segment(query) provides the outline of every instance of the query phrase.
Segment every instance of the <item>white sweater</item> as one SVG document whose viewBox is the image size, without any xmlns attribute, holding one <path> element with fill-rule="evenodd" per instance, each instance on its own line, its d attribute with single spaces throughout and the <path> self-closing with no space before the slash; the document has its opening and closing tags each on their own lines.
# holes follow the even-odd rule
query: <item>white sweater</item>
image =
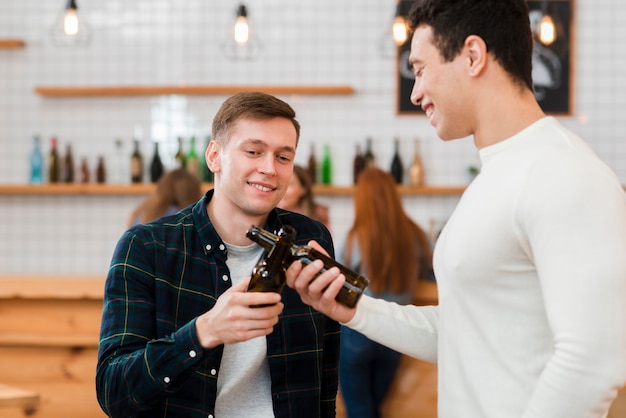
<svg viewBox="0 0 626 418">
<path fill-rule="evenodd" d="M 616 177 L 595 155 L 582 140 L 564 128 L 553 117 L 546 117 L 512 137 L 480 151 L 482 171 L 466 191 L 442 232 L 435 248 L 434 261 L 439 293 L 439 307 L 404 307 L 367 297 L 362 298 L 354 318 L 347 325 L 373 339 L 414 357 L 439 363 L 439 418 L 558 418 L 603 417 L 626 378 L 626 197 Z"/>
</svg>

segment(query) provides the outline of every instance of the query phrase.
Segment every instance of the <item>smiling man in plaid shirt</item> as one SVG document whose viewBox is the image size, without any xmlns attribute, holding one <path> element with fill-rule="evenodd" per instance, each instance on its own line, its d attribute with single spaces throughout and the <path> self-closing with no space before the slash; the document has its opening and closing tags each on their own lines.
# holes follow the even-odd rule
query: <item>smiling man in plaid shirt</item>
<svg viewBox="0 0 626 418">
<path fill-rule="evenodd" d="M 332 256 L 334 250 L 330 234 L 324 225 L 301 215 L 276 208 L 287 189 L 292 172 L 300 128 L 292 108 L 283 101 L 264 93 L 246 92 L 234 95 L 224 102 L 213 121 L 212 138 L 206 153 L 207 166 L 215 173 L 215 186 L 198 202 L 173 215 L 133 227 L 124 233 L 115 248 L 106 282 L 96 381 L 98 399 L 103 410 L 111 417 L 201 417 L 229 418 L 274 417 L 335 417 L 340 325 L 302 303 L 296 292 L 286 287 L 282 293 L 246 293 L 250 272 L 263 253 L 263 249 L 245 236 L 252 224 L 276 232 L 284 225 L 292 225 L 297 231 L 296 244 L 305 244 L 312 239 L 319 241 Z M 259 309 L 252 305 L 270 305 Z"/>
</svg>

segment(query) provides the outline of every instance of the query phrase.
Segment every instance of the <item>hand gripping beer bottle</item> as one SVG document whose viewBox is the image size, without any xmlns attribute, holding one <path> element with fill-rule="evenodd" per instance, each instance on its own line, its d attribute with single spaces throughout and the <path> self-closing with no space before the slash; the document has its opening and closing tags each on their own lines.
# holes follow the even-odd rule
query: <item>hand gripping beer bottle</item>
<svg viewBox="0 0 626 418">
<path fill-rule="evenodd" d="M 344 285 L 336 297 L 337 301 L 349 307 L 353 308 L 369 284 L 369 280 L 344 266 L 336 261 L 311 247 L 306 245 L 299 246 L 292 243 L 295 238 L 296 232 L 294 228 L 290 226 L 284 226 L 278 236 L 257 226 L 252 226 L 247 232 L 247 237 L 262 246 L 270 252 L 266 260 L 272 256 L 277 247 L 282 248 L 275 254 L 280 254 L 283 258 L 280 268 L 282 271 L 282 275 L 275 275 L 282 279 L 281 290 L 286 280 L 285 271 L 293 261 L 299 260 L 302 264 L 307 265 L 318 259 L 322 260 L 324 264 L 323 272 L 333 267 L 337 267 L 346 278 Z M 258 267 L 253 270 L 253 276 L 250 283 L 249 290 L 258 285 L 253 285 Z M 284 241 L 284 236 L 285 232 L 291 236 L 290 241 Z M 279 266 L 276 262 L 273 266 Z"/>
<path fill-rule="evenodd" d="M 275 237 L 274 245 L 270 248 L 265 247 L 269 252 L 266 258 L 260 260 L 253 269 L 250 282 L 248 287 L 248 291 L 264 292 L 281 292 L 286 282 L 286 278 L 285 271 L 288 266 L 285 262 L 289 259 L 288 255 L 295 239 L 296 232 L 294 227 L 286 226 L 280 230 L 279 235 Z"/>
</svg>

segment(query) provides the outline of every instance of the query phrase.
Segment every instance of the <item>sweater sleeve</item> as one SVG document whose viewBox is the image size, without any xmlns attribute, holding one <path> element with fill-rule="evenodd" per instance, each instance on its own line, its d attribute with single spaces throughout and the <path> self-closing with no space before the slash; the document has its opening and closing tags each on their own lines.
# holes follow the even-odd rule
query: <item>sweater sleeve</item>
<svg viewBox="0 0 626 418">
<path fill-rule="evenodd" d="M 387 346 L 401 353 L 429 362 L 436 363 L 437 359 L 438 321 L 438 308 L 434 306 L 425 306 L 401 305 L 363 295 L 359 303 L 354 317 L 345 325 L 365 335 L 372 340 Z"/>
<path fill-rule="evenodd" d="M 521 198 L 518 215 L 521 240 L 526 242 L 537 269 L 549 325 L 552 329 L 554 350 L 535 387 L 523 418 L 554 417 L 603 417 L 626 377 L 626 244 L 626 200 L 616 179 L 599 164 L 572 167 L 567 159 L 561 159 L 557 166 L 536 167 Z"/>
</svg>

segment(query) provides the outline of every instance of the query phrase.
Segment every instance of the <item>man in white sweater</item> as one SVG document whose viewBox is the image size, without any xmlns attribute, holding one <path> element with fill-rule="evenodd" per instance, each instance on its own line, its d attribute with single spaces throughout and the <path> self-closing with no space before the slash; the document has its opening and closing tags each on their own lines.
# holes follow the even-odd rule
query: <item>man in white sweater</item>
<svg viewBox="0 0 626 418">
<path fill-rule="evenodd" d="M 299 292 L 303 300 L 325 314 L 379 342 L 411 356 L 439 364 L 439 418 L 582 418 L 605 416 L 618 390 L 626 381 L 626 196 L 617 178 L 580 138 L 562 126 L 555 118 L 545 116 L 533 95 L 531 72 L 532 38 L 525 0 L 417 0 L 408 18 L 414 30 L 409 61 L 416 78 L 411 99 L 422 107 L 441 140 L 451 140 L 472 135 L 482 162 L 481 172 L 466 191 L 438 239 L 434 254 L 434 266 L 439 288 L 439 306 L 402 306 L 364 296 L 355 309 L 349 309 L 333 300 L 345 279 L 334 268 L 318 276 L 322 264 L 317 262 L 305 267 L 295 262 L 288 271 L 288 284 Z"/>
</svg>

